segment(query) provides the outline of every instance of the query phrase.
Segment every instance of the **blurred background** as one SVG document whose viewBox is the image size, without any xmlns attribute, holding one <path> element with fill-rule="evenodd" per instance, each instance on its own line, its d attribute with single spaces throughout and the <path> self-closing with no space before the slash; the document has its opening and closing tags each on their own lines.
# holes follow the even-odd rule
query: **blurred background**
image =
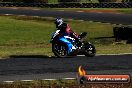
<svg viewBox="0 0 132 88">
<path fill-rule="evenodd" d="M 59 3 L 62 2 L 71 3 L 75 2 L 73 3 L 96 3 L 109 2 L 109 3 L 114 2 L 118 3 L 127 2 L 132 2 L 132 0 L 0 0 L 0 2 L 21 2 L 32 3 L 36 2 L 39 3 L 37 2 L 42 3 Z"/>
</svg>

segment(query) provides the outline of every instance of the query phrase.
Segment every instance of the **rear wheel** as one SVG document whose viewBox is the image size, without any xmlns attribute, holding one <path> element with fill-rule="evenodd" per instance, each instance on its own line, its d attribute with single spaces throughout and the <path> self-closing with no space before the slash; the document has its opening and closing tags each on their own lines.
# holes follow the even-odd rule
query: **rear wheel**
<svg viewBox="0 0 132 88">
<path fill-rule="evenodd" d="M 96 51 L 95 46 L 89 43 L 88 42 L 85 46 L 85 54 L 84 52 L 85 56 L 90 57 L 94 57 L 96 55 Z"/>
<path fill-rule="evenodd" d="M 67 57 L 68 55 L 68 50 L 67 45 L 66 45 L 62 43 L 53 43 L 52 46 L 52 50 L 55 56 L 60 57 Z"/>
</svg>

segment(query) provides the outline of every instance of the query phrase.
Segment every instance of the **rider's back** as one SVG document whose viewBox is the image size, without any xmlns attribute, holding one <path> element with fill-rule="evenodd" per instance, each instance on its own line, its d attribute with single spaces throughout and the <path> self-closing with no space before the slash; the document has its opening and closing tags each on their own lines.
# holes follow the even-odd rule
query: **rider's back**
<svg viewBox="0 0 132 88">
<path fill-rule="evenodd" d="M 62 25 L 58 27 L 58 30 L 61 30 L 59 32 L 60 36 L 69 36 L 70 34 L 70 28 L 68 24 L 67 23 L 63 23 Z"/>
</svg>

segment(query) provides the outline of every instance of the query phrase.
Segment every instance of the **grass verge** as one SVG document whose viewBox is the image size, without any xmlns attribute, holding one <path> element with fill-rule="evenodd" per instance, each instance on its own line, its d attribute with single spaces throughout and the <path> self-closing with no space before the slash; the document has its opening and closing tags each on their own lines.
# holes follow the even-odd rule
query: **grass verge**
<svg viewBox="0 0 132 88">
<path fill-rule="evenodd" d="M 57 80 L 53 81 L 55 80 L 51 81 L 37 80 L 36 81 L 26 82 L 21 82 L 17 81 L 19 82 L 7 83 L 0 83 L 0 87 L 3 88 L 132 88 L 132 84 L 131 82 L 129 83 L 97 83 L 89 84 L 91 83 L 83 85 L 81 85 L 83 84 L 79 85 L 76 80 Z"/>
<path fill-rule="evenodd" d="M 55 31 L 55 26 L 53 20 L 55 19 L 51 18 L 43 18 L 37 17 L 19 16 L 0 16 L 0 57 L 7 57 L 13 55 L 45 55 L 49 56 L 53 55 L 52 51 L 51 50 L 51 45 L 49 42 L 51 33 Z M 88 36 L 85 40 L 90 41 L 95 44 L 95 45 L 97 49 L 97 54 L 111 54 L 128 53 L 132 53 L 132 46 L 128 44 L 117 44 L 114 42 L 114 38 L 112 38 L 113 34 L 113 26 L 110 24 L 101 23 L 85 21 L 66 20 L 70 25 L 72 30 L 76 31 L 78 33 L 84 32 L 84 31 L 88 32 Z"/>
</svg>

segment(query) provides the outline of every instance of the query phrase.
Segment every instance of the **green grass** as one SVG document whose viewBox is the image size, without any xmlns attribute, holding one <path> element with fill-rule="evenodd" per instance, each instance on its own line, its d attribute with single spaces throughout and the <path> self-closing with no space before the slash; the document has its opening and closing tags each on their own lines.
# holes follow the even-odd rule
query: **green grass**
<svg viewBox="0 0 132 88">
<path fill-rule="evenodd" d="M 50 81 L 40 80 L 36 80 L 34 81 L 28 82 L 24 82 L 18 81 L 11 83 L 0 83 L 0 88 L 132 88 L 132 85 L 131 81 L 130 83 L 95 83 L 81 84 L 81 85 L 77 83 L 77 80 L 54 80 Z"/>
<path fill-rule="evenodd" d="M 131 9 L 126 9 L 120 10 L 122 9 L 117 10 L 118 12 L 128 14 L 132 14 L 132 9 L 130 8 Z"/>
<path fill-rule="evenodd" d="M 49 43 L 50 37 L 51 32 L 53 32 L 54 26 L 52 22 L 48 21 L 36 21 L 33 19 L 27 21 L 26 18 L 23 20 L 21 20 L 15 17 L 7 17 L 1 16 L 0 19 L 0 42 L 0 55 L 5 56 L 3 55 L 20 54 L 45 54 L 45 50 L 47 54 L 48 52 L 46 51 L 49 51 L 50 45 Z"/>
<path fill-rule="evenodd" d="M 0 16 L 0 57 L 7 57 L 11 55 L 53 55 L 52 51 L 51 50 L 51 45 L 49 42 L 51 33 L 55 31 L 55 26 L 52 18 L 41 18 L 35 17 L 17 16 Z M 78 33 L 84 32 L 84 31 L 88 32 L 88 37 L 85 39 L 94 43 L 97 49 L 97 54 L 109 54 L 128 53 L 132 53 L 132 49 L 131 45 L 123 44 L 115 44 L 114 39 L 115 38 L 108 38 L 113 36 L 113 26 L 109 24 L 100 23 L 94 22 L 82 21 L 78 21 L 72 20 L 74 21 L 66 20 L 70 25 L 72 30 L 76 31 Z M 127 47 L 127 52 L 126 50 Z"/>
<path fill-rule="evenodd" d="M 44 36 L 47 35 L 51 35 L 49 34 L 53 31 L 52 29 L 54 28 L 52 24 L 51 26 L 52 23 L 47 21 L 45 22 L 37 22 L 30 20 L 32 21 L 26 21 L 13 19 L 9 17 L 0 17 L 0 21 L 1 19 L 0 23 L 1 27 L 0 25 L 0 32 L 1 30 L 0 34 L 2 43 L 1 41 L 0 44 L 20 44 L 18 43 L 22 44 L 23 43 L 30 44 L 35 42 L 36 43 L 43 43 L 47 42 L 47 38 L 51 38 L 48 36 Z"/>
<path fill-rule="evenodd" d="M 48 3 L 58 3 L 58 0 L 48 0 Z"/>
</svg>

